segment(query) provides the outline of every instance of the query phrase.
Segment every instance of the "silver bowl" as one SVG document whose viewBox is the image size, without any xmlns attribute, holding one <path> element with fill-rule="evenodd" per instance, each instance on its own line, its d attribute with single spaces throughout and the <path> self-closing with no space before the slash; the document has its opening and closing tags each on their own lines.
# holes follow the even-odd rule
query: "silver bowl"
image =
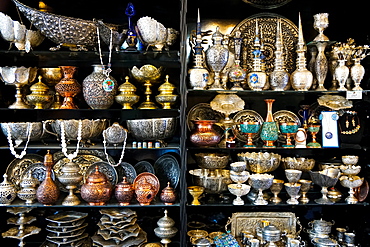
<svg viewBox="0 0 370 247">
<path fill-rule="evenodd" d="M 204 169 L 193 169 L 195 170 L 190 170 L 189 172 L 192 176 L 192 180 L 194 185 L 201 186 L 205 188 L 205 192 L 209 194 L 218 194 L 220 193 L 228 190 L 227 186 L 233 182 L 230 179 L 230 172 L 229 170 L 219 169 L 214 170 Z"/>
<path fill-rule="evenodd" d="M 211 169 L 222 169 L 226 167 L 228 163 L 229 159 L 229 155 L 224 153 L 196 153 L 195 155 L 195 159 L 197 163 L 200 168 Z"/>
<path fill-rule="evenodd" d="M 259 153 L 253 152 L 250 153 L 248 152 L 244 153 L 241 153 L 237 154 L 238 159 L 239 161 L 243 161 L 247 163 L 247 170 L 254 173 L 264 173 L 271 172 L 275 170 L 279 167 L 281 159 L 281 156 L 278 154 L 266 152 L 257 152 Z"/>
<path fill-rule="evenodd" d="M 343 164 L 348 165 L 356 165 L 358 163 L 359 157 L 355 155 L 346 155 L 341 157 Z"/>
<path fill-rule="evenodd" d="M 77 140 L 78 134 L 79 119 L 70 119 L 66 120 L 60 119 L 55 120 L 46 120 L 44 128 L 45 132 L 53 135 L 60 139 L 61 135 L 61 125 L 63 121 L 65 128 L 65 137 L 67 141 L 73 140 L 73 141 Z M 102 131 L 105 130 L 107 121 L 106 119 L 82 119 L 82 128 L 81 139 L 88 142 L 97 137 L 101 135 Z M 50 131 L 49 125 L 52 127 Z"/>
<path fill-rule="evenodd" d="M 159 140 L 163 140 L 172 138 L 175 132 L 176 128 L 176 118 L 153 118 L 151 119 L 145 119 L 127 120 L 127 127 L 129 131 L 136 140 L 140 141 Z"/>
<path fill-rule="evenodd" d="M 307 172 L 313 169 L 315 165 L 315 161 L 316 160 L 302 157 L 297 158 L 295 157 L 286 157 L 281 159 L 281 165 L 283 169 L 289 169 L 300 170 L 304 172 Z"/>
<path fill-rule="evenodd" d="M 361 166 L 357 165 L 359 166 L 351 165 L 342 165 L 339 167 L 342 173 L 346 175 L 357 175 L 361 170 Z"/>
<path fill-rule="evenodd" d="M 7 138 L 8 134 L 8 130 L 7 125 L 9 125 L 11 139 L 16 142 L 16 146 L 19 146 L 23 141 L 27 141 L 28 140 L 29 130 L 32 128 L 30 135 L 30 141 L 38 141 L 42 139 L 45 135 L 44 129 L 43 125 L 45 124 L 42 122 L 10 122 L 8 123 L 0 123 L 0 124 L 2 131 Z"/>
</svg>

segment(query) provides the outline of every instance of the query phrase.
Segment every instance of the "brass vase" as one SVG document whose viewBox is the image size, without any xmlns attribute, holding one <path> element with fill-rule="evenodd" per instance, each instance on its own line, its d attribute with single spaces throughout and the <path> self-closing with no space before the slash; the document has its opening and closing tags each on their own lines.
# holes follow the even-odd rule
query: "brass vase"
<svg viewBox="0 0 370 247">
<path fill-rule="evenodd" d="M 48 206 L 52 205 L 56 203 L 59 197 L 60 193 L 59 187 L 57 186 L 55 182 L 52 178 L 52 169 L 54 165 L 53 155 L 51 154 L 49 149 L 47 153 L 44 157 L 44 164 L 46 168 L 46 172 L 44 181 L 42 182 L 38 188 L 36 193 L 36 197 L 38 201 L 46 206 Z"/>
<path fill-rule="evenodd" d="M 59 66 L 62 70 L 64 76 L 60 82 L 55 85 L 56 90 L 64 99 L 63 103 L 60 107 L 60 109 L 78 109 L 77 105 L 75 105 L 73 98 L 79 93 L 81 92 L 81 86 L 77 81 L 77 80 L 73 78 L 76 71 L 77 71 L 77 67 L 73 66 Z"/>
</svg>

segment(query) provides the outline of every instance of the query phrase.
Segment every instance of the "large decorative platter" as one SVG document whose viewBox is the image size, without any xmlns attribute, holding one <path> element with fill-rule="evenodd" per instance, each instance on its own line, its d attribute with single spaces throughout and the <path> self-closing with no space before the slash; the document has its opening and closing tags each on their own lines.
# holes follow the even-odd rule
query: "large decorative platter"
<svg viewBox="0 0 370 247">
<path fill-rule="evenodd" d="M 138 174 L 134 181 L 133 185 L 135 190 L 145 181 L 148 183 L 150 183 L 153 187 L 155 191 L 155 194 L 157 194 L 160 188 L 160 186 L 159 179 L 152 173 L 147 172 L 143 172 L 143 173 Z"/>
<path fill-rule="evenodd" d="M 272 9 L 280 7 L 290 2 L 292 0 L 243 0 L 243 2 L 244 2 L 251 5 L 252 6 L 261 9 Z"/>
<path fill-rule="evenodd" d="M 89 167 L 94 163 L 96 162 L 107 161 L 107 157 L 103 151 L 99 150 L 79 150 L 77 157 L 73 159 L 73 163 L 74 162 L 79 165 L 80 169 L 79 173 L 85 177 L 86 172 Z M 63 174 L 61 170 L 64 165 L 69 162 L 69 159 L 65 157 L 65 155 L 60 151 L 59 151 L 55 153 L 54 152 L 53 156 L 55 164 L 54 163 L 53 169 L 57 177 Z M 115 164 L 115 163 L 114 159 L 110 156 L 108 154 L 108 159 L 110 164 Z M 80 188 L 84 182 L 85 184 L 84 178 L 83 180 L 78 187 L 79 188 Z"/>
<path fill-rule="evenodd" d="M 160 189 L 162 189 L 166 187 L 168 182 L 170 182 L 170 186 L 175 189 L 177 186 L 179 181 L 180 173 L 180 168 L 179 164 L 177 160 L 173 155 L 169 154 L 164 154 L 158 158 L 154 164 L 154 167 L 155 173 L 159 180 L 160 184 Z"/>
<path fill-rule="evenodd" d="M 277 20 L 280 19 L 281 23 L 284 50 L 285 52 L 285 63 L 287 71 L 291 73 L 295 70 L 296 54 L 296 46 L 298 39 L 298 28 L 293 22 L 283 16 L 272 13 L 258 13 L 260 14 L 253 15 L 243 20 L 234 27 L 229 36 L 234 37 L 236 32 L 240 30 L 242 37 L 246 39 L 246 44 L 242 47 L 241 62 L 242 67 L 248 71 L 252 71 L 253 60 L 253 56 L 252 52 L 256 29 L 256 19 L 259 27 L 259 32 L 262 37 L 262 41 L 264 46 L 264 50 L 266 71 L 268 73 L 272 72 L 274 68 L 276 34 L 277 24 Z M 234 50 L 234 42 L 230 42 L 231 49 Z"/>
<path fill-rule="evenodd" d="M 144 161 L 140 161 L 134 165 L 134 169 L 136 170 L 137 175 L 144 172 L 148 172 L 154 174 L 155 174 L 155 172 L 154 168 L 150 162 L 143 160 Z"/>
<path fill-rule="evenodd" d="M 22 176 L 24 172 L 28 167 L 29 166 L 35 163 L 43 162 L 44 159 L 43 156 L 36 154 L 27 154 L 21 159 L 15 159 L 11 161 L 6 170 L 7 177 L 8 181 L 12 183 L 17 189 L 18 191 L 20 188 L 20 183 Z"/>
<path fill-rule="evenodd" d="M 112 185 L 113 186 L 115 186 L 117 183 L 118 179 L 118 175 L 116 169 L 107 162 L 101 161 L 91 164 L 87 169 L 85 175 L 85 181 L 87 180 L 88 176 L 95 172 L 96 165 L 98 168 L 99 172 L 103 173 L 107 178 Z"/>
<path fill-rule="evenodd" d="M 122 177 L 126 177 L 127 181 L 132 184 L 137 175 L 137 173 L 134 167 L 130 164 L 126 162 L 121 162 L 119 166 L 116 167 L 117 173 L 118 173 L 119 181 L 119 182 L 124 178 Z"/>
<path fill-rule="evenodd" d="M 294 213 L 288 212 L 238 212 L 233 214 L 229 221 L 231 225 L 231 234 L 234 236 L 238 236 L 241 232 L 246 231 L 251 232 L 251 234 L 256 235 L 256 229 L 260 228 L 261 224 L 261 221 L 267 221 L 271 224 L 277 227 L 282 232 L 287 232 L 287 234 L 296 234 L 296 227 L 297 219 Z"/>
<path fill-rule="evenodd" d="M 187 125 L 190 132 L 194 129 L 194 124 L 191 120 L 214 120 L 218 121 L 218 122 L 224 118 L 222 114 L 216 111 L 214 111 L 208 103 L 199 103 L 195 105 L 194 105 L 189 111 L 187 115 Z M 218 132 L 222 134 L 224 133 L 223 129 L 219 126 L 218 125 L 214 125 L 214 127 L 217 131 Z"/>
<path fill-rule="evenodd" d="M 286 110 L 280 110 L 273 113 L 273 115 L 274 121 L 278 123 L 278 124 L 282 123 L 291 122 L 296 122 L 299 127 L 301 126 L 301 122 L 298 116 L 294 113 L 290 111 Z"/>
<path fill-rule="evenodd" d="M 246 122 L 250 121 L 254 122 L 258 122 L 260 124 L 261 128 L 264 121 L 264 120 L 260 114 L 253 110 L 243 110 L 238 112 L 234 115 L 233 119 L 236 124 L 232 130 L 237 139 L 243 142 L 247 142 L 247 136 L 240 132 L 240 130 L 238 124 L 242 122 Z M 255 139 L 259 136 L 259 132 L 252 135 L 252 138 Z"/>
</svg>

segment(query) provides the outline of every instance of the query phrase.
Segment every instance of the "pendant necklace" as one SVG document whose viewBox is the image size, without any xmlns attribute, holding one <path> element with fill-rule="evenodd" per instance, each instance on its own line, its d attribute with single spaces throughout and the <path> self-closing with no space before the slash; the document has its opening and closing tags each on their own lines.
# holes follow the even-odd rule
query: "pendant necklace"
<svg viewBox="0 0 370 247">
<path fill-rule="evenodd" d="M 127 131 L 123 142 L 123 143 L 121 155 L 119 160 L 117 164 L 112 164 L 110 161 L 109 154 L 108 156 L 106 144 L 107 143 L 106 141 L 106 137 L 104 133 L 103 135 L 103 142 L 104 150 L 106 157 L 107 162 L 112 166 L 115 167 L 119 166 L 122 162 L 124 156 L 126 144 L 127 136 Z"/>
<path fill-rule="evenodd" d="M 28 135 L 27 136 L 27 140 L 23 150 L 21 153 L 22 154 L 17 154 L 15 150 L 11 135 L 11 131 L 10 127 L 8 123 L 6 123 L 7 133 L 7 139 L 9 144 L 9 148 L 11 152 L 11 154 L 15 156 L 16 158 L 21 159 L 26 155 L 26 151 L 28 146 L 29 141 L 30 141 L 32 130 L 32 123 L 28 123 L 27 127 L 27 131 Z"/>
<path fill-rule="evenodd" d="M 329 116 L 327 116 L 325 117 L 324 114 L 321 114 L 321 118 L 323 119 L 325 118 L 325 123 L 327 126 L 328 131 L 324 134 L 325 138 L 328 139 L 332 139 L 334 135 L 333 134 L 330 130 L 330 125 L 331 127 Z M 339 118 L 337 113 L 334 113 L 330 115 L 331 120 L 337 121 L 338 119 Z"/>
<path fill-rule="evenodd" d="M 111 58 L 113 46 L 112 42 L 113 38 L 113 32 L 111 28 L 110 31 L 109 54 L 107 68 L 106 70 L 103 62 L 101 46 L 100 37 L 99 27 L 97 27 L 98 44 L 98 48 L 99 52 L 100 62 L 102 66 L 103 70 L 102 72 L 106 77 L 102 84 L 103 89 L 107 92 L 111 92 L 114 88 L 114 86 L 115 82 L 111 79 L 109 75 L 112 71 L 111 66 Z"/>
<path fill-rule="evenodd" d="M 79 120 L 78 130 L 77 137 L 77 146 L 75 151 L 69 154 L 67 152 L 67 146 L 65 136 L 65 128 L 64 121 L 61 121 L 61 141 L 62 151 L 64 155 L 68 158 L 71 163 L 73 159 L 77 157 L 79 150 L 80 142 L 82 138 L 82 122 L 83 121 Z"/>
</svg>

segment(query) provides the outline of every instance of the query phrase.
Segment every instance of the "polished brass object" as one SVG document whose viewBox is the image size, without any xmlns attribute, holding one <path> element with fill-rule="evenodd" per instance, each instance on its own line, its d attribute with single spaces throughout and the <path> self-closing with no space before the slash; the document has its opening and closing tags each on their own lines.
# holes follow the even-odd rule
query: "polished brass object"
<svg viewBox="0 0 370 247">
<path fill-rule="evenodd" d="M 200 200 L 199 202 L 199 198 L 203 193 L 205 188 L 201 186 L 190 186 L 189 185 L 188 190 L 190 194 L 193 198 L 193 202 L 192 200 L 191 205 L 201 205 Z"/>
<path fill-rule="evenodd" d="M 55 85 L 59 82 L 60 82 L 63 77 L 63 73 L 61 68 L 57 67 L 51 67 L 47 68 L 40 68 L 39 67 L 38 72 L 42 77 L 42 82 L 49 86 L 50 92 L 50 94 L 55 95 L 52 97 L 54 97 L 53 101 L 49 108 L 52 109 L 59 109 L 62 104 L 63 99 L 62 98 L 59 93 L 55 91 Z"/>
<path fill-rule="evenodd" d="M 306 194 L 310 190 L 312 182 L 311 180 L 301 179 L 297 182 L 301 184 L 301 188 L 300 189 L 301 195 L 299 199 L 299 202 L 303 204 L 305 204 L 309 202 L 309 199 Z"/>
<path fill-rule="evenodd" d="M 281 155 L 273 153 L 265 152 L 244 152 L 246 153 L 241 153 L 237 154 L 238 160 L 247 162 L 247 170 L 251 172 L 258 173 L 262 173 L 271 172 L 275 170 L 279 167 L 281 159 Z"/>
<path fill-rule="evenodd" d="M 163 67 L 162 66 L 158 68 L 153 65 L 146 64 L 148 65 L 144 65 L 139 69 L 135 66 L 131 69 L 131 73 L 136 80 L 141 83 L 143 83 L 146 88 L 145 93 L 144 93 L 146 96 L 146 100 L 140 104 L 139 109 L 156 109 L 158 108 L 155 103 L 151 101 L 152 89 L 151 91 L 152 83 L 157 83 L 159 78 L 161 77 L 163 71 Z"/>
<path fill-rule="evenodd" d="M 22 200 L 24 200 L 26 204 L 32 204 L 36 198 L 36 187 L 38 183 L 38 180 L 33 177 L 29 172 L 28 174 L 21 179 L 20 184 L 21 189 L 17 192 L 17 196 Z"/>
<path fill-rule="evenodd" d="M 159 86 L 158 90 L 160 93 L 159 95 L 155 96 L 157 102 L 161 104 L 164 110 L 165 109 L 171 109 L 171 106 L 174 105 L 178 97 L 178 95 L 174 94 L 175 86 L 168 81 L 169 77 L 169 75 L 166 75 L 165 83 L 164 83 L 160 86 Z"/>
<path fill-rule="evenodd" d="M 64 97 L 64 99 L 63 103 L 60 107 L 60 109 L 78 109 L 77 105 L 75 105 L 73 98 L 78 94 L 81 92 L 81 86 L 75 78 L 74 80 L 74 75 L 77 70 L 77 67 L 73 66 L 58 66 L 62 69 L 64 76 L 60 82 L 55 85 L 55 89 L 60 95 Z"/>
<path fill-rule="evenodd" d="M 19 226 L 11 228 L 5 232 L 2 233 L 2 237 L 5 238 L 12 238 L 16 239 L 20 241 L 18 246 L 25 246 L 24 238 L 37 234 L 41 231 L 41 228 L 39 228 L 35 226 L 29 225 L 30 224 L 35 221 L 36 221 L 36 217 L 32 216 L 26 216 L 26 214 L 30 212 L 33 208 L 34 207 L 12 207 L 14 208 L 9 208 L 8 207 L 7 212 L 11 213 L 14 215 L 19 215 L 19 217 L 14 217 L 10 218 L 7 220 L 8 224 L 13 224 Z"/>
<path fill-rule="evenodd" d="M 270 202 L 274 204 L 278 204 L 279 203 L 283 200 L 277 196 L 281 191 L 284 185 L 284 180 L 278 179 L 273 179 L 273 182 L 270 188 L 270 190 L 273 194 L 274 196 L 269 199 Z"/>
<path fill-rule="evenodd" d="M 32 93 L 26 96 L 26 97 L 28 101 L 30 104 L 35 106 L 34 109 L 45 109 L 45 105 L 52 100 L 52 95 L 49 94 L 49 87 L 42 82 L 41 80 L 41 76 L 38 77 L 39 81 L 38 82 L 34 84 L 30 87 L 31 92 Z"/>
<path fill-rule="evenodd" d="M 117 95 L 115 97 L 116 102 L 122 105 L 122 109 L 133 109 L 132 106 L 138 102 L 140 97 L 139 96 L 135 94 L 136 90 L 136 88 L 133 84 L 129 82 L 129 78 L 127 75 L 125 78 L 126 81 L 122 84 L 119 86 L 118 91 L 121 92 Z"/>
<path fill-rule="evenodd" d="M 58 175 L 58 180 L 65 186 L 68 191 L 69 189 L 69 195 L 62 200 L 62 205 L 71 206 L 79 205 L 80 201 L 78 197 L 74 194 L 74 191 L 83 179 L 83 176 L 79 173 L 80 169 L 79 165 L 71 161 L 70 161 L 63 166 L 61 170 L 63 174 L 59 176 Z"/>
<path fill-rule="evenodd" d="M 16 100 L 13 104 L 8 107 L 11 109 L 27 109 L 31 107 L 25 103 L 23 99 L 22 88 L 27 85 L 33 82 L 36 78 L 37 72 L 37 68 L 35 67 L 28 67 L 28 68 L 23 66 L 19 67 L 14 66 L 10 67 L 6 66 L 7 67 L 0 67 L 0 71 L 2 80 L 4 81 L 6 85 L 14 85 L 16 88 Z"/>
</svg>

